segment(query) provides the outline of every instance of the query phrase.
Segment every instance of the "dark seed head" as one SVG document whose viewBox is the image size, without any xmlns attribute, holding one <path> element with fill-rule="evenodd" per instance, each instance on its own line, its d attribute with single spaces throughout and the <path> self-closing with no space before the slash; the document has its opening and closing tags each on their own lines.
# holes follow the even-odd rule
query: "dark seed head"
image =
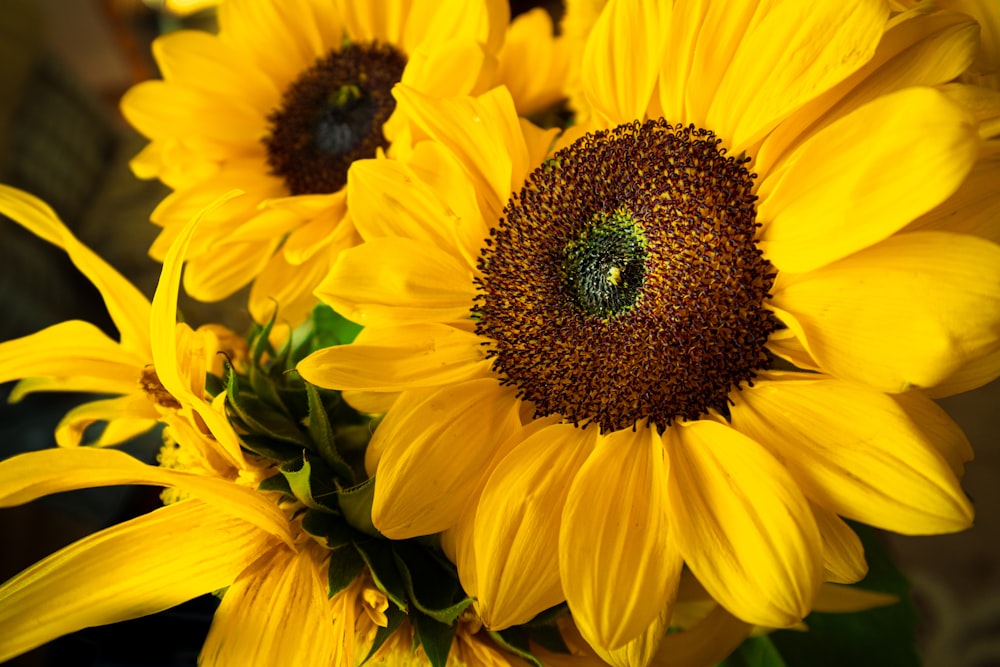
<svg viewBox="0 0 1000 667">
<path fill-rule="evenodd" d="M 389 146 L 381 128 L 396 107 L 390 89 L 401 79 L 406 63 L 406 57 L 390 45 L 372 44 L 348 44 L 318 60 L 285 90 L 280 107 L 269 116 L 269 134 L 264 141 L 272 174 L 283 178 L 292 195 L 335 193 L 346 184 L 348 169 L 354 160 L 375 157 L 377 149 Z"/>
<path fill-rule="evenodd" d="M 697 419 L 712 409 L 725 412 L 729 393 L 767 366 L 766 340 L 777 324 L 764 305 L 775 274 L 755 243 L 754 175 L 745 168 L 747 160 L 727 157 L 713 133 L 690 126 L 674 126 L 661 119 L 589 134 L 560 152 L 529 176 L 523 188 L 510 199 L 480 258 L 480 291 L 474 311 L 478 334 L 488 339 L 496 373 L 535 405 L 536 416 L 557 414 L 578 425 L 597 424 L 605 433 L 645 423 L 663 429 L 675 419 Z"/>
</svg>

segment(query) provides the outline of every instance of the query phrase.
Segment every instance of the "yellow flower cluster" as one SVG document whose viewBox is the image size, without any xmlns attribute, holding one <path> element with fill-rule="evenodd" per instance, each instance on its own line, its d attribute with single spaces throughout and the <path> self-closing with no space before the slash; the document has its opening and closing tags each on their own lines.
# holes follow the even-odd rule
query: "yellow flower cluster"
<svg viewBox="0 0 1000 667">
<path fill-rule="evenodd" d="M 77 541 L 0 585 L 0 662 L 78 629 L 155 613 L 208 592 L 222 595 L 199 664 L 233 665 L 715 665 L 757 629 L 799 627 L 808 613 L 886 605 L 888 596 L 847 587 L 867 574 L 864 549 L 848 520 L 904 534 L 943 534 L 971 526 L 974 511 L 959 482 L 972 451 L 966 436 L 933 399 L 968 391 L 1000 377 L 1000 10 L 994 2 L 568 0 L 560 31 L 540 8 L 511 19 L 507 0 L 226 0 L 218 5 L 218 32 L 177 31 L 152 45 L 163 78 L 138 84 L 121 100 L 124 117 L 150 141 L 131 163 L 137 177 L 159 179 L 172 190 L 151 216 L 162 230 L 150 250 L 163 269 L 151 301 L 70 232 L 41 200 L 0 184 L 0 212 L 64 252 L 103 295 L 118 339 L 83 321 L 69 321 L 0 345 L 0 382 L 19 380 L 11 400 L 36 391 L 74 391 L 103 395 L 70 411 L 57 428 L 54 447 L 0 461 L 0 507 L 67 490 L 121 484 L 163 486 L 165 506 Z M 211 322 L 194 329 L 177 316 L 178 294 L 215 302 L 246 288 L 254 329 L 244 337 Z M 156 427 L 164 430 L 159 465 L 145 464 L 114 447 Z"/>
</svg>

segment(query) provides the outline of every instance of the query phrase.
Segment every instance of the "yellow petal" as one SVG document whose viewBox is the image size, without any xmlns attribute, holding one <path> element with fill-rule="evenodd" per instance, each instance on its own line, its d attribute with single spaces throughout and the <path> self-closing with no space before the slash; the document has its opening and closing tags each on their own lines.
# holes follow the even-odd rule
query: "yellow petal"
<svg viewBox="0 0 1000 667">
<path fill-rule="evenodd" d="M 564 598 L 559 575 L 559 538 L 561 513 L 573 479 L 592 450 L 596 436 L 596 429 L 582 429 L 566 424 L 556 424 L 543 429 L 526 439 L 501 461 L 487 483 L 480 500 L 475 519 L 474 544 L 478 590 L 477 609 L 488 629 L 501 629 L 526 622 L 542 611 L 561 602 Z"/>
<path fill-rule="evenodd" d="M 665 42 L 662 33 L 661 12 L 667 11 L 663 4 L 638 0 L 613 0 L 607 4 L 594 25 L 583 51 L 583 87 L 588 101 L 611 127 L 638 119 L 643 120 L 656 83 Z"/>
<path fill-rule="evenodd" d="M 726 425 L 712 421 L 683 422 L 663 434 L 670 458 L 669 495 L 673 534 L 688 566 L 708 592 L 732 613 L 749 623 L 780 628 L 799 622 L 809 611 L 823 572 L 820 537 L 808 503 L 793 480 L 779 462 L 754 441 Z"/>
<path fill-rule="evenodd" d="M 74 447 L 80 445 L 87 428 L 97 422 L 107 422 L 98 438 L 86 444 L 95 447 L 104 447 L 123 443 L 153 428 L 158 423 L 159 415 L 154 405 L 145 394 L 137 391 L 117 398 L 107 399 L 84 403 L 70 410 L 60 421 L 55 433 L 57 444 L 62 447 Z"/>
<path fill-rule="evenodd" d="M 1000 243 L 1000 188 L 996 187 L 1000 180 L 1000 142 L 993 141 L 988 143 L 969 175 L 954 194 L 943 203 L 911 223 L 907 230 L 938 230 L 976 235 Z"/>
<path fill-rule="evenodd" d="M 605 662 L 616 667 L 646 667 L 652 663 L 660 646 L 669 631 L 673 604 L 664 607 L 654 620 L 647 627 L 643 632 L 618 649 L 605 650 L 598 646 L 592 646 Z"/>
<path fill-rule="evenodd" d="M 872 58 L 884 28 L 888 13 L 882 4 L 863 0 L 848 0 L 821 5 L 797 2 L 773 3 L 768 9 L 758 12 L 741 40 L 720 82 L 707 116 L 707 126 L 725 140 L 735 155 L 761 140 L 780 121 L 801 105 L 832 87 Z"/>
<path fill-rule="evenodd" d="M 505 88 L 499 87 L 475 98 L 452 98 L 441 100 L 428 97 L 409 87 L 398 85 L 393 90 L 399 105 L 425 134 L 447 146 L 461 161 L 469 176 L 475 180 L 477 193 L 480 198 L 480 208 L 487 219 L 497 219 L 512 190 L 521 186 L 529 169 L 535 166 L 527 164 L 527 152 L 513 101 Z"/>
<path fill-rule="evenodd" d="M 517 16 L 510 24 L 502 50 L 498 56 L 497 82 L 506 86 L 510 91 L 520 115 L 529 115 L 542 111 L 565 97 L 564 85 L 568 75 L 569 61 L 573 56 L 568 39 L 553 36 L 554 28 L 551 15 L 543 7 L 536 7 Z"/>
<path fill-rule="evenodd" d="M 153 41 L 152 50 L 164 80 L 198 90 L 217 103 L 246 108 L 250 114 L 254 110 L 262 116 L 280 104 L 282 91 L 277 88 L 272 80 L 251 63 L 243 61 L 239 53 L 216 35 L 200 30 L 177 30 L 161 36 Z"/>
<path fill-rule="evenodd" d="M 927 88 L 913 88 L 882 97 L 824 129 L 803 145 L 760 184 L 758 218 L 763 225 L 759 244 L 765 255 L 780 271 L 799 272 L 815 269 L 882 240 L 946 199 L 957 189 L 975 163 L 979 142 L 975 127 L 964 111 L 940 92 Z"/>
<path fill-rule="evenodd" d="M 829 583 L 823 585 L 817 597 L 814 607 L 815 611 L 826 613 L 850 613 L 898 603 L 900 597 L 891 594 Z"/>
<path fill-rule="evenodd" d="M 43 239 L 63 249 L 77 268 L 83 273 L 100 292 L 111 317 L 120 334 L 122 347 L 133 354 L 148 355 L 150 303 L 140 291 L 96 254 L 81 243 L 58 218 L 49 206 L 32 195 L 0 183 L 0 212 Z"/>
<path fill-rule="evenodd" d="M 299 363 L 296 368 L 305 380 L 322 387 L 349 390 L 396 392 L 411 388 L 445 385 L 484 376 L 489 373 L 489 365 L 484 360 L 485 352 L 477 335 L 442 324 L 423 323 L 364 329 L 351 345 L 326 348 L 313 353 Z"/>
<path fill-rule="evenodd" d="M 250 312 L 255 321 L 262 324 L 270 319 L 276 308 L 279 321 L 297 324 L 305 320 L 316 305 L 315 289 L 329 272 L 331 256 L 337 256 L 333 253 L 322 252 L 308 258 L 298 264 L 290 264 L 283 252 L 272 255 L 251 286 L 248 302 Z"/>
<path fill-rule="evenodd" d="M 335 648 L 335 635 L 332 626 L 334 603 L 327 598 L 326 567 L 314 549 L 305 548 L 297 552 L 281 549 L 267 553 L 245 570 L 228 589 L 214 615 L 212 624 L 199 657 L 199 664 L 209 667 L 296 665 L 332 665 Z"/>
<path fill-rule="evenodd" d="M 680 554 L 668 541 L 667 502 L 667 470 L 662 441 L 655 429 L 640 427 L 635 431 L 625 430 L 599 437 L 596 447 L 574 478 L 563 512 L 559 543 L 560 569 L 564 592 L 572 614 L 583 636 L 600 651 L 618 649 L 642 634 L 673 601 L 682 565 Z"/>
<path fill-rule="evenodd" d="M 480 243 L 488 232 L 480 222 L 477 208 L 472 216 L 462 216 L 463 211 L 455 211 L 447 204 L 447 198 L 456 190 L 464 190 L 465 198 L 475 204 L 475 191 L 455 159 L 439 144 L 429 144 L 438 148 L 438 155 L 442 155 L 442 170 L 450 173 L 453 186 L 436 187 L 425 181 L 410 165 L 390 160 L 362 160 L 354 163 L 349 172 L 347 189 L 353 215 L 360 233 L 367 241 L 386 236 L 398 236 L 436 246 L 450 252 L 455 246 L 459 227 L 477 222 L 481 233 L 476 242 Z"/>
<path fill-rule="evenodd" d="M 977 25 L 968 16 L 954 12 L 938 11 L 930 2 L 891 19 L 873 57 L 862 68 L 798 110 L 769 135 L 757 153 L 755 164 L 758 173 L 767 173 L 790 150 L 838 118 L 883 95 L 912 86 L 934 86 L 951 80 L 967 68 L 976 48 Z"/>
<path fill-rule="evenodd" d="M 200 221 L 198 216 L 188 222 L 167 253 L 152 303 L 151 329 L 154 367 L 163 386 L 182 406 L 184 411 L 193 410 L 203 421 L 220 445 L 223 453 L 239 466 L 244 460 L 237 437 L 227 419 L 208 404 L 202 395 L 195 394 L 191 389 L 190 359 L 179 358 L 177 336 L 177 304 L 183 259 L 189 243 Z M 203 378 L 197 378 L 198 382 L 203 386 Z"/>
<path fill-rule="evenodd" d="M 112 623 L 155 613 L 231 584 L 241 571 L 276 543 L 273 538 L 250 524 L 219 512 L 200 501 L 190 500 L 168 506 L 84 538 L 24 570 L 0 587 L 0 661 L 9 659 L 53 639 L 87 627 Z"/>
<path fill-rule="evenodd" d="M 791 329 L 823 370 L 830 374 L 858 381 L 892 393 L 915 387 L 932 388 L 968 365 L 973 366 L 996 350 L 1000 327 L 1000 246 L 978 238 L 941 232 L 915 232 L 896 236 L 823 268 L 797 277 L 779 273 L 771 302 L 778 317 Z"/>
<path fill-rule="evenodd" d="M 438 390 L 403 393 L 378 427 L 372 439 L 371 447 L 384 449 L 377 468 L 372 520 L 379 531 L 391 539 L 403 539 L 440 532 L 454 525 L 471 500 L 499 444 L 520 427 L 515 389 L 501 386 L 496 378 L 486 378 L 447 386 Z"/>
<path fill-rule="evenodd" d="M 923 432 L 893 398 L 860 385 L 836 379 L 821 379 L 813 381 L 761 381 L 749 390 L 733 394 L 732 426 L 772 449 L 811 500 L 844 517 L 905 534 L 928 534 L 957 531 L 970 526 L 973 511 L 947 461 L 929 440 L 935 434 Z"/>
<path fill-rule="evenodd" d="M 972 446 L 963 430 L 947 412 L 924 392 L 916 390 L 892 395 L 893 400 L 900 406 L 907 416 L 925 436 L 927 441 L 942 455 L 957 478 L 962 478 L 966 464 L 975 457 Z"/>
<path fill-rule="evenodd" d="M 827 581 L 844 584 L 854 583 L 861 580 L 867 574 L 868 568 L 865 558 L 863 545 L 855 532 L 835 514 L 819 505 L 811 504 L 812 510 L 821 534 L 825 569 Z"/>
<path fill-rule="evenodd" d="M 290 544 L 288 521 L 275 503 L 264 494 L 222 478 L 210 477 L 148 465 L 119 450 L 84 447 L 80 448 L 38 450 L 18 455 L 0 462 L 0 506 L 7 507 L 19 505 L 50 494 L 76 489 L 115 485 L 134 484 L 174 487 L 187 492 L 203 501 L 214 510 L 241 520 Z"/>
<path fill-rule="evenodd" d="M 74 320 L 54 325 L 34 334 L 0 343 L 0 383 L 37 376 L 64 377 L 75 382 L 73 389 L 107 393 L 131 393 L 137 389 L 141 371 L 150 359 L 139 357 L 113 341 L 94 325 L 82 321 Z M 84 378 L 89 378 L 86 385 L 81 384 Z M 47 386 L 45 390 L 59 390 Z M 19 396 L 28 392 L 21 390 Z"/>
<path fill-rule="evenodd" d="M 750 633 L 752 626 L 738 619 L 720 606 L 716 606 L 706 617 L 694 625 L 681 631 L 668 634 L 661 644 L 657 655 L 651 664 L 658 667 L 699 667 L 719 663 L 729 655 Z"/>
<path fill-rule="evenodd" d="M 400 0 L 384 0 L 378 3 L 372 3 L 355 0 L 336 0 L 337 13 L 343 18 L 346 35 L 352 42 L 364 43 L 377 40 L 385 43 L 400 44 L 411 3 Z"/>
<path fill-rule="evenodd" d="M 269 243 L 250 242 L 246 243 L 219 244 L 211 254 L 203 255 L 190 259 L 184 277 L 185 292 L 197 300 L 204 302 L 215 302 L 229 297 L 250 283 L 265 267 L 277 247 L 277 239 Z"/>
<path fill-rule="evenodd" d="M 480 43 L 465 39 L 451 39 L 443 43 L 423 45 L 411 53 L 400 83 L 436 98 L 477 94 L 483 91 L 493 79 L 494 61 L 488 57 Z"/>
<path fill-rule="evenodd" d="M 315 292 L 318 297 L 347 318 L 364 326 L 384 326 L 409 322 L 467 322 L 476 293 L 471 270 L 463 261 L 434 246 L 404 238 L 384 237 L 374 239 L 340 254 L 327 277 Z"/>
</svg>

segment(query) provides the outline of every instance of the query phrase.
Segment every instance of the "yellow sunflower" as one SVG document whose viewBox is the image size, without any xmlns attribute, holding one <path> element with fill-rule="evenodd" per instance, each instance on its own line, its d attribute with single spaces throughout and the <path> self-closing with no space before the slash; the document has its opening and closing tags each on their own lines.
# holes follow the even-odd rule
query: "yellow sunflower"
<svg viewBox="0 0 1000 667">
<path fill-rule="evenodd" d="M 427 566 L 428 558 L 411 545 L 396 545 L 362 529 L 371 523 L 362 485 L 354 487 L 354 468 L 343 452 L 362 456 L 368 430 L 365 419 L 338 407 L 337 396 L 320 394 L 288 379 L 269 344 L 269 326 L 248 342 L 216 327 L 193 329 L 176 319 L 183 256 L 201 220 L 191 220 L 168 251 L 152 305 L 119 274 L 78 241 L 42 202 L 23 192 L 0 185 L 0 212 L 63 249 L 100 290 L 122 337 L 118 344 L 83 322 L 66 322 L 34 335 L 0 344 L 0 377 L 4 381 L 25 376 L 15 393 L 50 390 L 121 394 L 71 411 L 59 428 L 61 447 L 30 452 L 0 462 L 0 507 L 11 507 L 62 491 L 122 484 L 162 486 L 165 507 L 93 534 L 36 563 L 0 586 L 0 662 L 79 629 L 154 613 L 207 593 L 224 591 L 198 664 L 241 666 L 286 664 L 354 667 L 369 657 L 372 664 L 402 665 L 516 667 L 528 664 L 485 630 L 466 599 L 455 605 L 450 595 L 464 597 L 456 579 Z M 166 428 L 158 465 L 147 464 L 123 452 L 103 447 L 78 447 L 83 430 L 95 421 L 108 424 L 95 444 L 114 445 L 161 422 Z M 401 586 L 397 555 L 413 573 L 437 573 L 439 577 Z M 302 415 L 275 397 L 297 388 L 308 413 Z M 564 665 L 598 665 L 591 652 L 558 655 Z M 231 365 L 224 375 L 221 360 Z"/>
<path fill-rule="evenodd" d="M 958 482 L 971 448 L 960 430 L 928 396 L 968 390 L 1000 374 L 1000 245 L 964 227 L 969 201 L 962 193 L 969 176 L 986 172 L 998 107 L 979 89 L 950 83 L 971 64 L 977 44 L 971 19 L 925 6 L 892 16 L 883 2 L 704 3 L 609 2 L 586 43 L 581 76 L 592 119 L 564 133 L 554 154 L 546 153 L 552 136 L 518 121 L 510 96 L 501 88 L 475 98 L 437 100 L 397 85 L 397 101 L 425 136 L 403 161 L 356 162 L 347 179 L 363 244 L 342 254 L 317 292 L 326 304 L 366 327 L 352 345 L 316 352 L 297 366 L 308 382 L 344 390 L 358 409 L 387 412 L 368 449 L 368 468 L 376 474 L 373 522 L 389 538 L 445 532 L 444 542 L 487 627 L 516 625 L 565 598 L 582 634 L 604 657 L 631 663 L 634 650 L 664 636 L 683 565 L 728 612 L 749 623 L 771 627 L 792 626 L 810 611 L 821 581 L 856 582 L 866 570 L 861 544 L 841 516 L 909 535 L 955 531 L 970 526 L 973 511 Z M 997 185 L 981 179 L 974 189 L 996 195 Z"/>
<path fill-rule="evenodd" d="M 127 120 L 151 141 L 131 164 L 139 177 L 158 178 L 173 189 L 151 216 L 163 229 L 149 252 L 160 261 L 187 220 L 232 188 L 248 193 L 209 213 L 192 247 L 184 288 L 196 299 L 215 302 L 253 281 L 249 310 L 260 323 L 266 321 L 277 303 L 283 320 L 299 322 L 315 303 L 311 292 L 339 250 L 356 242 L 344 186 L 350 162 L 390 149 L 395 136 L 405 133 L 405 118 L 397 112 L 389 90 L 399 80 L 433 96 L 475 93 L 505 81 L 521 92 L 524 114 L 556 98 L 566 60 L 553 37 L 551 20 L 534 12 L 509 26 L 511 39 L 505 43 L 509 11 L 506 0 L 391 0 L 373 3 L 366 0 L 231 0 L 218 7 L 219 34 L 187 30 L 168 34 L 154 41 L 153 50 L 163 78 L 138 84 L 125 94 L 120 105 Z"/>
</svg>

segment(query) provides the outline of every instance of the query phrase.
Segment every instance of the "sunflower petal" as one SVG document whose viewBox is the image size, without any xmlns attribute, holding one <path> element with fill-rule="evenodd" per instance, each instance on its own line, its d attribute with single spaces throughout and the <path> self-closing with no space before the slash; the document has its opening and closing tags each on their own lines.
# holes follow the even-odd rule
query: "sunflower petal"
<svg viewBox="0 0 1000 667">
<path fill-rule="evenodd" d="M 712 421 L 683 422 L 663 435 L 670 457 L 669 499 L 674 536 L 688 566 L 712 597 L 743 620 L 768 627 L 784 627 L 798 622 L 808 613 L 822 577 L 822 549 L 818 531 L 808 503 L 784 468 L 760 445 L 726 425 Z"/>
<path fill-rule="evenodd" d="M 203 421 L 220 445 L 223 452 L 235 463 L 241 464 L 244 460 L 238 439 L 227 419 L 208 404 L 203 397 L 195 394 L 191 389 L 193 378 L 189 375 L 190 360 L 179 358 L 178 341 L 177 305 L 183 261 L 190 240 L 200 222 L 200 217 L 194 217 L 185 226 L 167 253 L 152 303 L 151 330 L 154 367 L 163 386 L 183 406 L 182 410 L 193 410 Z M 197 382 L 203 382 L 202 378 L 197 378 Z"/>
<path fill-rule="evenodd" d="M 835 514 L 819 505 L 811 504 L 812 510 L 821 534 L 823 545 L 824 563 L 827 581 L 844 584 L 854 583 L 861 580 L 867 574 L 868 568 L 865 558 L 863 545 L 855 532 Z"/>
<path fill-rule="evenodd" d="M 130 353 L 143 355 L 148 353 L 150 305 L 144 294 L 96 254 L 80 242 L 58 218 L 52 209 L 38 198 L 12 187 L 0 184 L 0 212 L 46 241 L 63 249 L 74 264 L 91 282 L 100 291 L 112 319 L 120 334 L 122 347 Z"/>
<path fill-rule="evenodd" d="M 72 320 L 53 325 L 34 334 L 0 343 L 0 383 L 39 376 L 65 378 L 71 381 L 75 390 L 88 390 L 103 393 L 131 393 L 137 389 L 141 370 L 150 359 L 140 357 L 124 349 L 92 324 L 77 320 Z M 18 396 L 22 396 L 28 391 L 21 390 Z M 46 386 L 44 390 L 59 390 Z M 83 378 L 90 379 L 85 385 Z"/>
<path fill-rule="evenodd" d="M 326 348 L 313 353 L 299 363 L 296 368 L 305 380 L 322 387 L 349 390 L 395 392 L 417 387 L 443 385 L 481 377 L 489 372 L 480 338 L 473 333 L 436 323 L 424 323 L 364 329 L 351 345 Z"/>
<path fill-rule="evenodd" d="M 923 432 L 893 398 L 857 384 L 836 379 L 794 382 L 761 380 L 750 390 L 733 394 L 732 426 L 772 449 L 811 500 L 844 517 L 905 534 L 928 534 L 957 531 L 970 526 L 973 511 L 947 461 L 930 440 L 936 434 Z"/>
<path fill-rule="evenodd" d="M 455 256 L 431 245 L 400 237 L 382 237 L 342 252 L 327 277 L 316 291 L 317 296 L 347 318 L 364 326 L 400 324 L 411 321 L 452 322 L 466 322 L 476 293 L 471 270 Z"/>
<path fill-rule="evenodd" d="M 556 424 L 543 429 L 527 438 L 501 461 L 486 484 L 476 514 L 474 533 L 474 547 L 478 592 L 477 609 L 487 628 L 500 629 L 526 622 L 540 612 L 561 602 L 564 597 L 560 582 L 558 557 L 561 512 L 573 479 L 593 448 L 596 429 L 581 430 L 570 424 Z"/>
<path fill-rule="evenodd" d="M 583 51 L 583 87 L 589 103 L 612 126 L 644 118 L 656 83 L 665 41 L 662 35 L 660 13 L 664 10 L 659 3 L 636 0 L 612 0 L 604 8 L 592 29 Z"/>
<path fill-rule="evenodd" d="M 148 465 L 119 450 L 84 447 L 39 450 L 18 455 L 0 462 L 0 508 L 19 505 L 50 494 L 69 490 L 113 485 L 138 484 L 173 487 L 186 491 L 221 513 L 240 519 L 262 531 L 290 543 L 288 521 L 274 502 L 263 494 L 225 479 L 205 476 Z"/>
<path fill-rule="evenodd" d="M 160 509 L 82 539 L 29 567 L 0 587 L 0 660 L 4 661 L 55 638 L 91 626 L 113 623 L 155 613 L 228 585 L 267 549 L 276 546 L 274 539 L 251 524 L 221 513 L 200 501 L 188 500 Z"/>
<path fill-rule="evenodd" d="M 199 657 L 199 664 L 205 666 L 228 667 L 233 665 L 269 667 L 273 665 L 331 665 L 335 647 L 335 635 L 330 628 L 333 606 L 325 593 L 327 588 L 325 569 L 314 550 L 307 548 L 297 552 L 282 549 L 269 551 L 244 571 L 227 590 L 216 613 Z"/>
<path fill-rule="evenodd" d="M 854 587 L 839 585 L 830 583 L 823 585 L 817 597 L 814 607 L 816 611 L 826 613 L 851 613 L 893 604 L 899 602 L 899 597 L 888 593 L 866 590 Z"/>
<path fill-rule="evenodd" d="M 886 9 L 882 4 L 860 0 L 848 0 L 826 4 L 801 3 L 794 1 L 772 3 L 767 10 L 759 11 L 743 36 L 719 85 L 706 119 L 708 126 L 729 142 L 730 150 L 737 154 L 763 139 L 766 133 L 798 107 L 835 85 L 867 62 L 874 53 L 888 17 Z"/>
<path fill-rule="evenodd" d="M 95 447 L 104 447 L 123 443 L 151 429 L 158 423 L 159 414 L 154 405 L 144 393 L 136 392 L 119 397 L 88 402 L 71 409 L 60 421 L 55 432 L 56 443 L 62 447 L 73 447 L 81 445 L 86 429 L 95 422 L 107 422 L 98 439 L 86 444 Z"/>
<path fill-rule="evenodd" d="M 778 316 L 796 335 L 824 371 L 841 378 L 852 379 L 889 392 L 901 392 L 913 387 L 931 388 L 995 352 L 1000 330 L 1000 246 L 980 238 L 942 232 L 916 232 L 895 236 L 868 249 L 800 277 L 778 276 L 771 301 Z"/>
<path fill-rule="evenodd" d="M 610 650 L 590 644 L 605 662 L 616 667 L 646 667 L 652 663 L 658 649 L 669 630 L 673 605 L 671 604 L 664 607 L 654 620 L 647 627 L 643 632 L 619 648 Z"/>
<path fill-rule="evenodd" d="M 957 189 L 977 159 L 979 140 L 975 127 L 964 111 L 940 92 L 927 88 L 914 88 L 880 98 L 821 131 L 795 151 L 778 171 L 764 179 L 760 186 L 758 216 L 763 225 L 759 244 L 765 255 L 779 270 L 796 273 L 815 269 L 886 238 L 949 197 Z"/>
<path fill-rule="evenodd" d="M 403 539 L 440 532 L 455 524 L 469 503 L 499 445 L 520 426 L 514 389 L 500 386 L 496 378 L 485 378 L 447 386 L 430 392 L 406 392 L 398 400 L 375 432 L 370 447 L 385 447 L 377 468 L 372 520 L 379 531 L 391 539 Z"/>
<path fill-rule="evenodd" d="M 716 605 L 706 617 L 694 625 L 681 631 L 667 634 L 660 646 L 654 665 L 668 665 L 672 667 L 699 667 L 718 663 L 725 659 L 751 632 L 752 626 L 729 613 L 724 607 Z"/>
<path fill-rule="evenodd" d="M 669 544 L 667 514 L 667 468 L 661 438 L 654 428 L 640 428 L 635 431 L 626 430 L 599 437 L 597 446 L 574 478 L 563 511 L 559 543 L 560 569 L 564 592 L 577 626 L 591 645 L 606 651 L 620 648 L 643 633 L 671 603 L 676 592 L 682 564 L 679 552 Z"/>
</svg>

